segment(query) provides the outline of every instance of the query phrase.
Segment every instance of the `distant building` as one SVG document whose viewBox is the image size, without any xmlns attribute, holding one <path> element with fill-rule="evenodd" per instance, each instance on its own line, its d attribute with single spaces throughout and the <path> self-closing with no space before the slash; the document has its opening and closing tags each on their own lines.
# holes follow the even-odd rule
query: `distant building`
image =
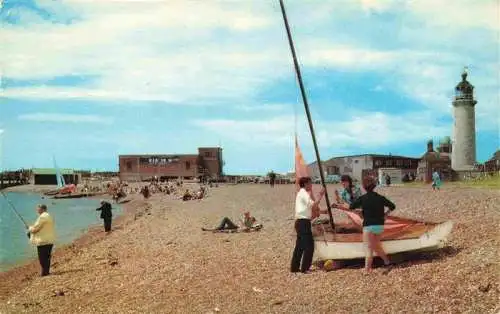
<svg viewBox="0 0 500 314">
<path fill-rule="evenodd" d="M 484 170 L 487 172 L 489 172 L 500 171 L 500 150 L 497 150 L 489 160 L 485 162 L 484 166 Z"/>
<path fill-rule="evenodd" d="M 57 185 L 57 177 L 56 173 L 57 173 L 56 169 L 52 168 L 33 168 L 32 171 L 32 182 L 36 185 Z M 66 184 L 78 184 L 80 180 L 80 175 L 76 173 L 73 169 L 59 169 L 60 173 L 63 177 Z"/>
<path fill-rule="evenodd" d="M 442 180 L 452 180 L 453 172 L 451 166 L 451 160 L 452 146 L 450 137 L 446 137 L 441 140 L 439 145 L 435 152 L 434 148 L 433 141 L 429 140 L 427 144 L 427 149 L 418 165 L 417 176 L 418 179 L 425 182 L 429 182 L 432 181 L 432 173 L 437 170 L 440 174 Z"/>
<path fill-rule="evenodd" d="M 364 176 L 369 175 L 378 177 L 378 169 L 383 168 L 393 168 L 402 169 L 402 175 L 408 174 L 416 176 L 419 160 L 421 159 L 417 158 L 393 155 L 371 154 L 362 154 L 360 155 L 355 155 L 338 157 L 334 157 L 322 163 L 323 170 L 325 175 L 349 175 L 355 180 L 361 181 Z M 315 162 L 308 165 L 312 177 L 319 177 L 319 168 L 317 162 Z"/>
<path fill-rule="evenodd" d="M 453 128 L 454 132 L 453 147 L 454 147 L 451 158 L 451 166 L 454 171 L 469 171 L 474 170 L 474 166 L 476 163 L 476 141 L 475 118 L 475 106 L 477 102 L 474 98 L 473 92 L 474 86 L 467 81 L 467 73 L 465 70 L 462 75 L 462 80 L 455 88 L 456 93 L 453 102 L 454 127 Z"/>
<path fill-rule="evenodd" d="M 222 148 L 218 147 L 203 147 L 198 149 L 198 154 L 166 154 L 144 155 L 119 155 L 119 175 L 121 180 L 130 181 L 140 181 L 149 180 L 154 177 L 169 179 L 183 178 L 184 179 L 193 179 L 203 177 L 218 178 L 223 175 L 223 169 Z"/>
</svg>

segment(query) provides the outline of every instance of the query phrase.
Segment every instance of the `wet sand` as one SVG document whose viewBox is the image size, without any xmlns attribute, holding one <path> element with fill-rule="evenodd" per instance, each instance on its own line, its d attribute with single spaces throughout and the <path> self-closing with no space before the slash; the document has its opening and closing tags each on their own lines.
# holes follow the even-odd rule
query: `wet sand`
<svg viewBox="0 0 500 314">
<path fill-rule="evenodd" d="M 443 313 L 496 313 L 500 298 L 498 253 L 500 245 L 498 234 L 500 197 L 498 190 L 472 189 L 445 186 L 441 192 L 432 192 L 429 187 L 400 187 L 382 188 L 378 190 L 397 204 L 395 215 L 432 221 L 454 220 L 455 226 L 447 246 L 438 252 L 403 258 L 387 276 L 376 269 L 371 276 L 362 276 L 362 263 L 331 272 L 317 271 L 307 275 L 289 273 L 290 259 L 294 244 L 293 217 L 294 186 L 281 184 L 272 189 L 267 186 L 250 184 L 212 188 L 205 200 L 184 202 L 165 195 L 155 194 L 146 202 L 138 195 L 130 195 L 131 201 L 123 205 L 125 213 L 114 225 L 114 231 L 106 236 L 101 228 L 96 228 L 69 246 L 57 249 L 53 261 L 53 275 L 40 279 L 37 262 L 0 274 L 0 313 L 36 312 L 73 313 L 310 313 L 416 313 L 438 312 Z M 260 232 L 227 234 L 202 232 L 200 227 L 214 227 L 225 215 L 235 221 L 242 215 L 243 209 L 249 210 L 265 226 Z M 345 219 L 342 213 L 336 213 L 336 219 Z M 144 214 L 148 206 L 152 215 Z"/>
</svg>

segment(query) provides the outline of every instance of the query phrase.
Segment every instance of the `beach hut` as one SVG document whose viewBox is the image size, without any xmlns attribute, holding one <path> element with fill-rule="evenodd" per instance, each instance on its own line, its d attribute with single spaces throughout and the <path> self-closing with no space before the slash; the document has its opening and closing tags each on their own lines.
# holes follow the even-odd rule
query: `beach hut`
<svg viewBox="0 0 500 314">
<path fill-rule="evenodd" d="M 36 185 L 58 185 L 57 176 L 57 170 L 54 168 L 34 168 L 32 171 L 32 181 Z M 73 169 L 59 169 L 60 173 L 64 177 L 64 181 L 69 184 L 78 184 L 79 178 L 78 174 L 75 173 Z"/>
</svg>

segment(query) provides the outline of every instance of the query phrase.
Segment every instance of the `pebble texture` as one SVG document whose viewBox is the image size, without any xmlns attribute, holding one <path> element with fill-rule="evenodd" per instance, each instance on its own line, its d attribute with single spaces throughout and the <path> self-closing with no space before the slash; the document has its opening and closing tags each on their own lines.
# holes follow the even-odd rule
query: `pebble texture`
<svg viewBox="0 0 500 314">
<path fill-rule="evenodd" d="M 455 224 L 448 246 L 438 252 L 408 256 L 396 256 L 397 266 L 386 276 L 377 268 L 370 276 L 363 276 L 362 262 L 355 262 L 343 268 L 328 272 L 319 270 L 307 275 L 289 273 L 290 259 L 294 244 L 293 217 L 294 189 L 293 185 L 277 186 L 273 189 L 264 185 L 237 185 L 212 188 L 205 200 L 183 202 L 170 196 L 155 194 L 146 202 L 138 195 L 130 195 L 131 201 L 125 205 L 127 214 L 116 223 L 114 232 L 106 236 L 99 227 L 69 246 L 56 251 L 52 276 L 41 278 L 37 276 L 39 268 L 36 262 L 0 275 L 0 313 L 497 313 L 500 299 L 498 254 L 500 245 L 498 234 L 500 197 L 497 190 L 470 189 L 445 186 L 440 192 L 434 192 L 428 187 L 400 187 L 380 188 L 379 192 L 393 200 L 397 206 L 395 215 L 432 221 L 454 220 Z M 231 234 L 202 232 L 200 227 L 214 227 L 225 215 L 235 220 L 242 215 L 243 209 L 249 210 L 265 226 L 260 232 Z M 335 213 L 336 220 L 345 219 L 343 213 Z"/>
</svg>

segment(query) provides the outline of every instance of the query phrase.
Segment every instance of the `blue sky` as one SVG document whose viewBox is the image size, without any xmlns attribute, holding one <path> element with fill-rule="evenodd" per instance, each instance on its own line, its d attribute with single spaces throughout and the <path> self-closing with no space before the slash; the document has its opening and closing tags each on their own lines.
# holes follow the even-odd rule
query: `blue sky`
<svg viewBox="0 0 500 314">
<path fill-rule="evenodd" d="M 271 169 L 284 173 L 293 168 L 293 134 L 297 129 L 305 159 L 314 162 L 314 154 L 286 37 L 278 1 L 114 1 L 64 1 L 4 0 L 0 10 L 2 47 L 0 110 L 0 128 L 3 139 L 3 168 L 51 167 L 54 154 L 60 167 L 99 170 L 117 170 L 118 154 L 151 153 L 196 153 L 198 146 L 223 146 L 226 173 L 264 173 Z M 464 66 L 469 66 L 469 80 L 475 87 L 478 161 L 486 161 L 499 146 L 499 110 L 500 102 L 498 1 L 456 0 L 451 7 L 448 0 L 359 0 L 311 1 L 287 0 L 286 5 L 314 121 L 322 158 L 359 153 L 388 153 L 415 156 L 424 154 L 427 140 L 452 135 L 452 96 Z"/>
</svg>

